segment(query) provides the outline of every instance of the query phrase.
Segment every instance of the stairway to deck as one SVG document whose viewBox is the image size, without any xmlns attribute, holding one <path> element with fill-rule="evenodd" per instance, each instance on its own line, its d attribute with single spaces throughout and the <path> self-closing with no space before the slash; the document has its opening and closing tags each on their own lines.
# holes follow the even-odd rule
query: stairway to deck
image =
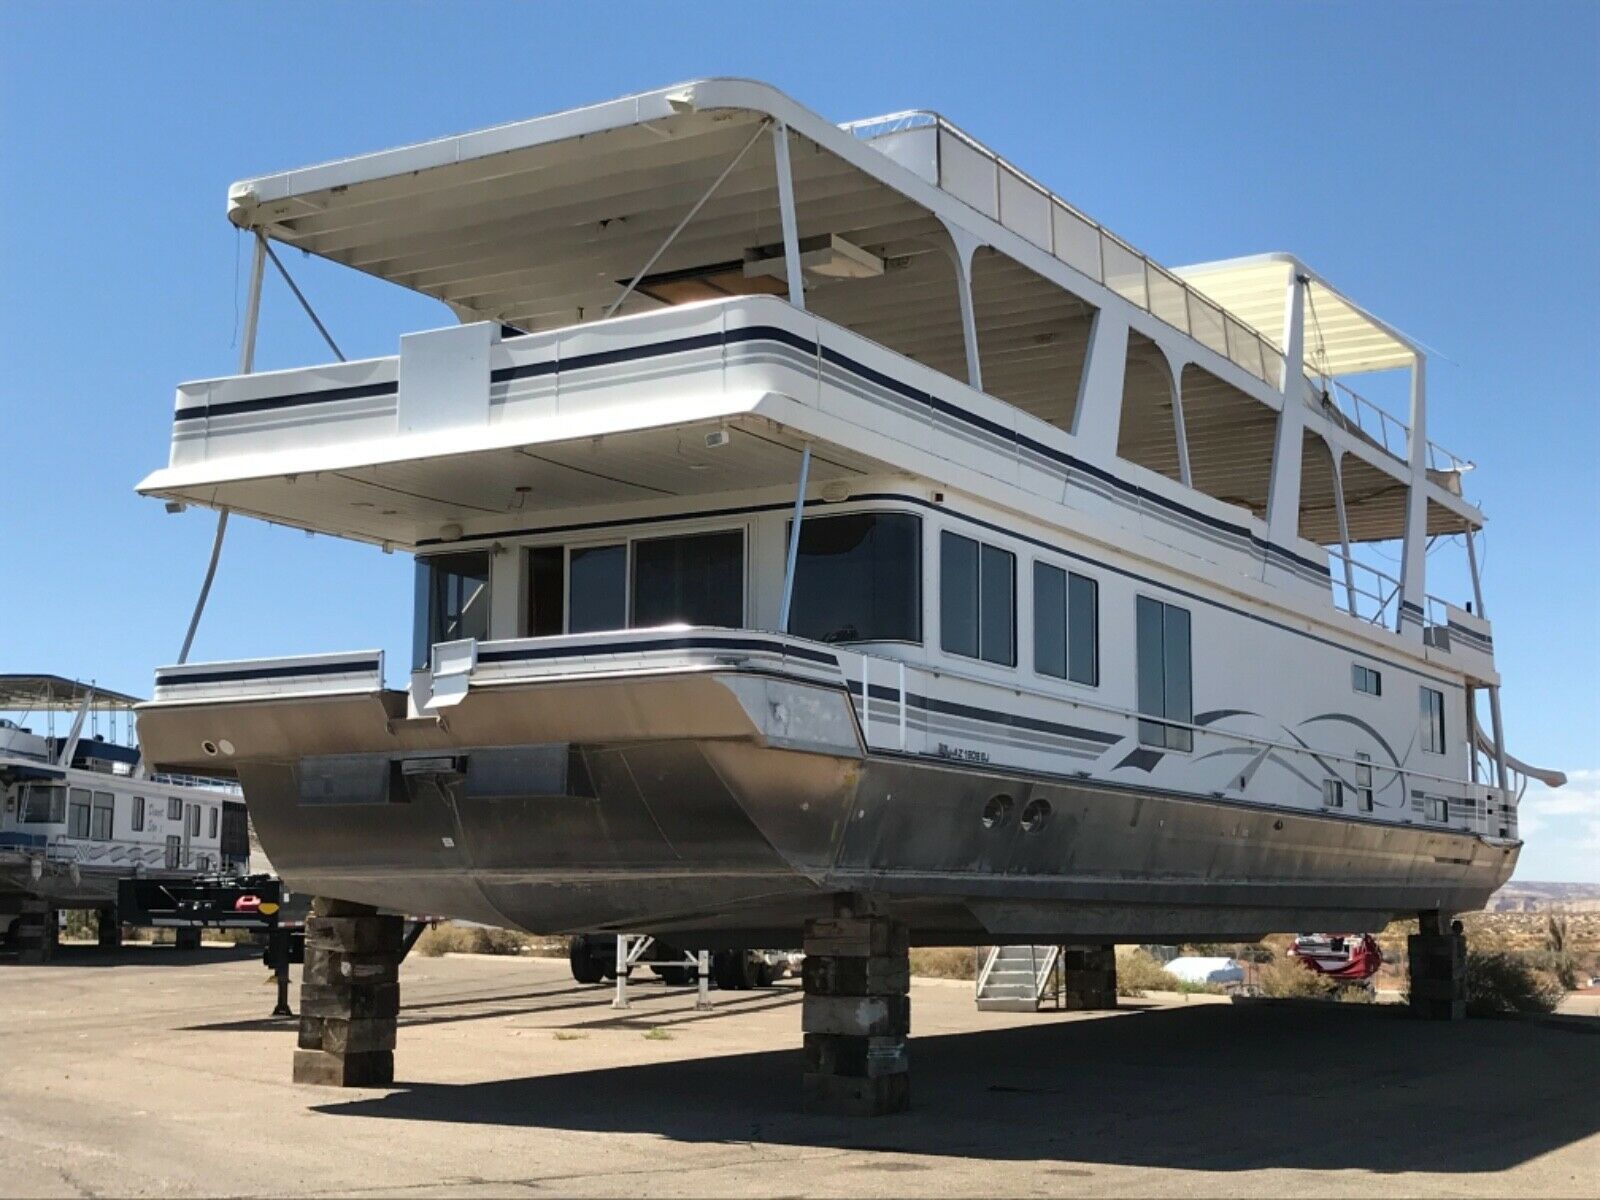
<svg viewBox="0 0 1600 1200">
<path fill-rule="evenodd" d="M 989 1011 L 1031 1012 L 1040 1009 L 1047 1000 L 1056 1007 L 1060 1002 L 1060 946 L 1014 945 L 991 947 L 977 979 L 976 1004 L 978 1009 Z"/>
</svg>

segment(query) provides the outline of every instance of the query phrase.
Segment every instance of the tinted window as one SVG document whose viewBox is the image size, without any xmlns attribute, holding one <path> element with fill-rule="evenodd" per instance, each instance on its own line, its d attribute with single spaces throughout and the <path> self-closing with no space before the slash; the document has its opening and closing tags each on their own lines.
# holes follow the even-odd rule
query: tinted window
<svg viewBox="0 0 1600 1200">
<path fill-rule="evenodd" d="M 742 628 L 744 565 L 742 532 L 738 530 L 635 541 L 633 549 L 633 626 L 646 628 L 674 624 Z"/>
<path fill-rule="evenodd" d="M 71 788 L 69 797 L 67 834 L 79 838 L 88 838 L 90 829 L 92 795 L 88 789 Z"/>
<path fill-rule="evenodd" d="M 175 798 L 169 798 L 167 816 L 169 820 L 181 820 L 183 815 L 183 803 L 181 799 Z"/>
<path fill-rule="evenodd" d="M 416 668 L 429 666 L 432 646 L 437 643 L 473 638 L 486 641 L 488 633 L 489 597 L 489 555 L 486 551 L 428 556 L 417 559 L 413 661 Z"/>
<path fill-rule="evenodd" d="M 97 840 L 110 840 L 112 836 L 114 813 L 114 797 L 112 793 L 95 792 L 94 797 L 90 836 Z"/>
<path fill-rule="evenodd" d="M 131 830 L 136 831 L 143 831 L 145 827 L 145 798 L 135 796 L 133 800 L 133 805 L 131 815 Z"/>
<path fill-rule="evenodd" d="M 1421 696 L 1422 746 L 1423 751 L 1441 754 L 1445 753 L 1445 727 L 1443 697 L 1442 693 L 1434 689 L 1424 687 L 1420 689 Z"/>
<path fill-rule="evenodd" d="M 58 824 L 66 821 L 66 788 L 56 785 L 29 784 L 24 787 L 22 802 L 22 822 L 27 823 L 47 823 Z"/>
<path fill-rule="evenodd" d="M 1093 686 L 1098 684 L 1097 613 L 1097 585 L 1094 580 L 1042 563 L 1034 563 L 1034 611 L 1035 671 Z"/>
<path fill-rule="evenodd" d="M 617 545 L 574 548 L 570 555 L 569 578 L 569 630 L 574 633 L 602 630 L 618 630 L 626 627 L 626 545 Z"/>
<path fill-rule="evenodd" d="M 1381 695 L 1381 676 L 1379 672 L 1360 664 L 1353 664 L 1352 671 L 1352 685 L 1355 691 L 1376 696 Z"/>
<path fill-rule="evenodd" d="M 559 546 L 530 548 L 527 552 L 526 636 L 535 637 L 559 635 L 565 632 L 564 548 Z"/>
<path fill-rule="evenodd" d="M 941 648 L 948 652 L 969 657 L 978 657 L 978 542 L 944 530 L 941 534 L 940 553 L 941 630 Z"/>
<path fill-rule="evenodd" d="M 921 520 L 914 515 L 897 513 L 860 513 L 806 518 L 801 526 L 789 628 L 789 633 L 826 642 L 887 641 L 921 642 Z"/>
<path fill-rule="evenodd" d="M 1009 552 L 983 544 L 980 561 L 980 657 L 987 661 L 1007 665 L 1015 665 L 1015 556 Z"/>
<path fill-rule="evenodd" d="M 1145 597 L 1137 598 L 1137 677 L 1138 707 L 1140 714 L 1187 723 L 1192 722 L 1192 700 L 1190 620 L 1186 610 Z M 1140 721 L 1139 738 L 1143 744 L 1187 751 L 1192 749 L 1192 730 L 1153 721 Z"/>
</svg>

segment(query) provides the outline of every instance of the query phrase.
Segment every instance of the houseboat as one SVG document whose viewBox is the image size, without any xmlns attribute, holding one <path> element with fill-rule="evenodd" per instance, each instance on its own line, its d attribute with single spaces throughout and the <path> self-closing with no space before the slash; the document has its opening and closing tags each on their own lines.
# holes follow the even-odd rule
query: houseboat
<svg viewBox="0 0 1600 1200">
<path fill-rule="evenodd" d="M 19 919 L 48 919 L 55 910 L 96 909 L 110 916 L 101 929 L 115 930 L 118 885 L 123 878 L 186 879 L 244 868 L 249 854 L 246 808 L 236 785 L 228 781 L 148 772 L 133 737 L 135 697 L 56 675 L 0 675 L 0 737 L 0 935 L 14 943 Z"/>
<path fill-rule="evenodd" d="M 227 216 L 255 247 L 242 374 L 178 387 L 169 462 L 138 486 L 177 505 L 247 516 L 415 556 L 414 646 L 403 664 L 377 650 L 163 667 L 139 719 L 147 751 L 164 769 L 238 778 L 265 850 L 297 891 L 550 933 L 646 931 L 698 946 L 788 946 L 840 896 L 866 897 L 923 943 L 1217 940 L 1298 928 L 1377 929 L 1399 912 L 1476 910 L 1515 868 L 1522 766 L 1507 752 L 1475 541 L 1485 520 L 1463 488 L 1471 465 L 1428 439 L 1426 352 L 1292 254 L 1167 269 L 936 113 L 911 112 L 838 126 L 758 82 L 713 79 L 233 185 Z M 391 356 L 251 373 L 261 279 L 277 245 L 325 258 L 441 301 L 446 327 L 402 336 Z M 1398 416 L 1352 389 L 1371 373 L 1407 402 Z M 1460 595 L 1430 595 L 1428 575 L 1453 554 Z"/>
</svg>

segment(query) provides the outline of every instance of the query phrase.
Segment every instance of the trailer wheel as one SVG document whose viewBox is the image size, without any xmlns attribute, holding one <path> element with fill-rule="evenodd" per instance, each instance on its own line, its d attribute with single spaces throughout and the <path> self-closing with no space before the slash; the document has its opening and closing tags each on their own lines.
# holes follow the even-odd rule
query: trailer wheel
<svg viewBox="0 0 1600 1200">
<path fill-rule="evenodd" d="M 588 938 L 583 935 L 576 935 L 569 940 L 569 962 L 573 978 L 580 984 L 598 984 L 607 976 L 601 964 L 591 952 Z"/>
</svg>

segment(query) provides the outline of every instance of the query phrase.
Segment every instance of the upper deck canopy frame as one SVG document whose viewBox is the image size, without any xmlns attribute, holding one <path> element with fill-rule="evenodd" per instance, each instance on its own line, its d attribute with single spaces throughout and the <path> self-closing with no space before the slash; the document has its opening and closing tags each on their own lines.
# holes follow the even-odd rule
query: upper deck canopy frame
<svg viewBox="0 0 1600 1200">
<path fill-rule="evenodd" d="M 92 698 L 95 708 L 104 711 L 131 711 L 143 701 L 139 698 L 54 674 L 0 674 L 0 712 L 42 711 L 74 711 L 81 707 L 86 699 Z"/>
</svg>

